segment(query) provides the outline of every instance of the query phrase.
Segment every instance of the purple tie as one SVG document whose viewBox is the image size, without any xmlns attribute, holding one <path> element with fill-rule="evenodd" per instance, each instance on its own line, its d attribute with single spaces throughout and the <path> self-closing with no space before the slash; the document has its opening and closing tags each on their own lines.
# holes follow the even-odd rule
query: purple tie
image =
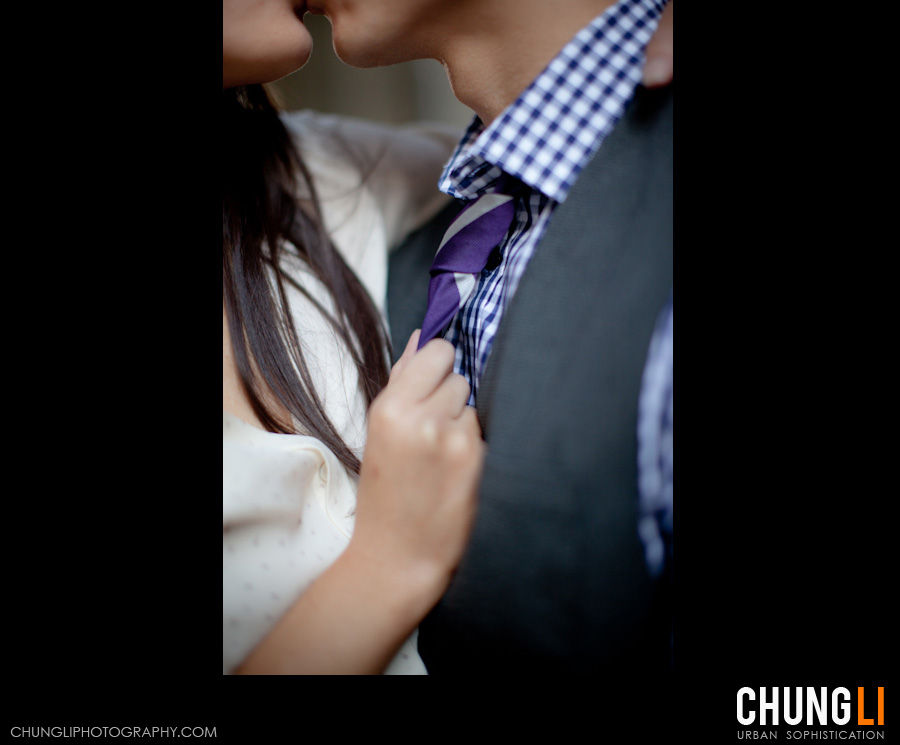
<svg viewBox="0 0 900 745">
<path fill-rule="evenodd" d="M 506 194 L 490 193 L 482 196 L 467 206 L 450 225 L 443 238 L 431 267 L 427 308 L 421 331 L 418 348 L 442 333 L 474 290 L 477 275 L 485 266 L 491 253 L 504 239 L 515 216 L 515 197 Z"/>
</svg>

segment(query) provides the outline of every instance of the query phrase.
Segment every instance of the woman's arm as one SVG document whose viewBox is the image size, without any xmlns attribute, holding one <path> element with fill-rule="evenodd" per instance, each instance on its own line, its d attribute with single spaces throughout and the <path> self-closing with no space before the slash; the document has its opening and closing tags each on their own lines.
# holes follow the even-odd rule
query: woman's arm
<svg viewBox="0 0 900 745">
<path fill-rule="evenodd" d="M 391 373 L 390 383 L 370 407 L 367 448 L 360 476 L 356 524 L 349 546 L 297 601 L 236 671 L 242 674 L 381 674 L 404 640 L 439 599 L 461 557 L 472 525 L 485 448 L 473 409 L 466 405 L 470 388 L 461 376 L 452 374 L 453 346 L 441 340 L 432 341 L 416 355 L 417 331 Z"/>
<path fill-rule="evenodd" d="M 438 583 L 401 566 L 397 567 L 356 547 L 352 540 L 350 546 L 338 559 L 297 601 L 236 672 L 242 674 L 381 674 L 401 645 L 439 597 Z"/>
</svg>

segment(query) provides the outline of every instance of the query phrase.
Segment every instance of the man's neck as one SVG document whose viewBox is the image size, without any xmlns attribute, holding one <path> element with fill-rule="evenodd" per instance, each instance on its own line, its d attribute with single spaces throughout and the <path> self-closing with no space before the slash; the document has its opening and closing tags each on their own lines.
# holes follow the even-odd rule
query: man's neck
<svg viewBox="0 0 900 745">
<path fill-rule="evenodd" d="M 477 114 L 487 126 L 521 94 L 578 31 L 613 4 L 616 0 L 574 0 L 564 3 L 554 3 L 543 0 L 491 0 L 480 4 L 473 18 L 469 13 L 465 18 L 466 28 L 459 33 L 453 32 L 446 35 L 439 58 L 445 69 L 455 96 Z"/>
</svg>

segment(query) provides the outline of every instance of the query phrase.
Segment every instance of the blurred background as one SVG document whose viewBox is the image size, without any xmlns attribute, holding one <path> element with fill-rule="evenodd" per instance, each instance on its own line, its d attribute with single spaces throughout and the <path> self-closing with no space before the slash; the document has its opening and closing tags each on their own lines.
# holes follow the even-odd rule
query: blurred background
<svg viewBox="0 0 900 745">
<path fill-rule="evenodd" d="M 439 121 L 465 128 L 472 118 L 472 112 L 453 98 L 443 67 L 435 60 L 420 60 L 382 68 L 364 69 L 351 68 L 339 60 L 333 50 L 330 24 L 325 17 L 306 14 L 304 21 L 313 38 L 313 58 L 300 70 L 269 86 L 280 106 L 285 110 L 307 109 L 356 116 L 399 125 L 411 121 Z"/>
</svg>

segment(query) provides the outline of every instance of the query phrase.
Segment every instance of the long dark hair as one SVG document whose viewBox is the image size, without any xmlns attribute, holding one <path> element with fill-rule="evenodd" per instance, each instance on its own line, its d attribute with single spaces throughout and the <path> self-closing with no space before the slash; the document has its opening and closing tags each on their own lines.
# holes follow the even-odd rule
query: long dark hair
<svg viewBox="0 0 900 745">
<path fill-rule="evenodd" d="M 281 404 L 297 422 L 302 433 L 320 438 L 350 471 L 359 474 L 360 462 L 328 418 L 306 364 L 288 306 L 285 290 L 287 282 L 305 294 L 324 314 L 346 346 L 358 370 L 360 387 L 368 406 L 386 383 L 389 375 L 390 341 L 377 309 L 361 283 L 334 248 L 324 230 L 314 183 L 265 89 L 260 84 L 223 90 L 224 139 L 223 236 L 224 303 L 237 367 L 243 387 L 260 422 L 271 432 L 295 433 L 293 422 L 279 420 L 274 403 Z M 332 295 L 336 312 L 332 315 L 282 271 L 280 262 L 283 251 L 295 251 Z M 297 199 L 299 183 L 311 197 L 309 210 L 301 208 Z M 276 279 L 274 289 L 268 277 L 273 274 Z"/>
</svg>

